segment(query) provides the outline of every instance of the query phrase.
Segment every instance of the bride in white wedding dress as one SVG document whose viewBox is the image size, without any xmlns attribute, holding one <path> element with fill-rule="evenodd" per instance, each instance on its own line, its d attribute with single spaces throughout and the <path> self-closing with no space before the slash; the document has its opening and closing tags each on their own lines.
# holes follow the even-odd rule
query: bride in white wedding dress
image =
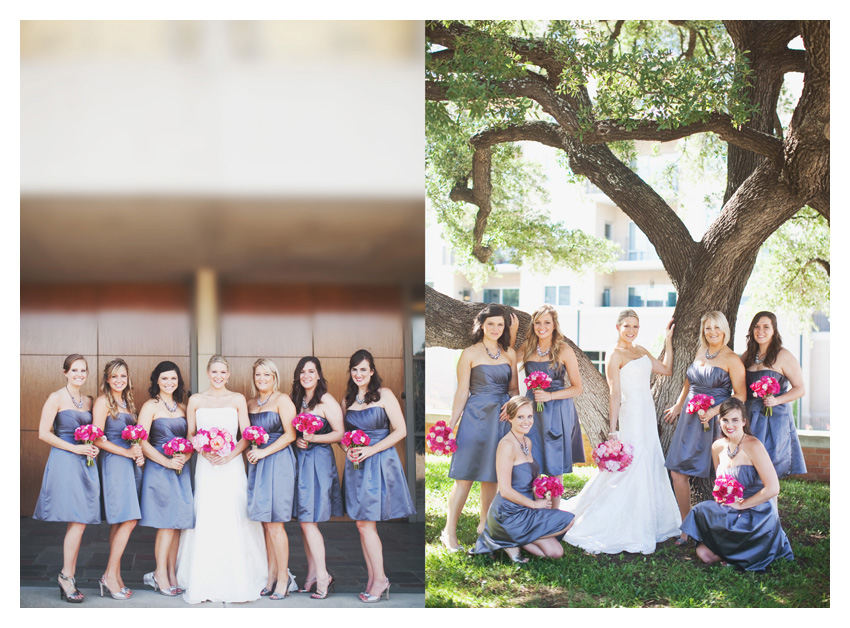
<svg viewBox="0 0 850 628">
<path fill-rule="evenodd" d="M 648 554 L 654 552 L 657 543 L 680 534 L 681 517 L 664 464 L 664 459 L 658 436 L 656 411 L 650 390 L 651 371 L 668 376 L 672 374 L 673 353 L 672 346 L 673 320 L 667 325 L 665 357 L 662 364 L 644 348 L 633 344 L 639 329 L 638 315 L 632 310 L 624 310 L 618 317 L 617 326 L 619 337 L 616 347 L 607 355 L 606 372 L 610 391 L 609 416 L 611 436 L 634 446 L 633 463 L 622 472 L 598 472 L 575 497 L 561 502 L 559 508 L 576 514 L 573 526 L 564 537 L 564 541 L 593 553 L 618 553 L 623 551 Z"/>
<path fill-rule="evenodd" d="M 267 559 L 262 524 L 247 518 L 247 481 L 242 455 L 248 441 L 238 440 L 233 452 L 223 457 L 209 453 L 198 452 L 195 474 L 194 508 L 195 512 L 195 528 L 182 530 L 177 561 L 177 581 L 184 590 L 183 597 L 187 603 L 214 602 L 246 602 L 258 599 L 267 577 Z M 206 370 L 211 384 L 209 391 L 189 397 L 187 413 L 189 435 L 193 436 L 200 429 L 220 428 L 228 431 L 235 440 L 239 429 L 245 429 L 250 425 L 245 397 L 225 388 L 229 374 L 226 360 L 220 356 L 212 356 Z"/>
</svg>

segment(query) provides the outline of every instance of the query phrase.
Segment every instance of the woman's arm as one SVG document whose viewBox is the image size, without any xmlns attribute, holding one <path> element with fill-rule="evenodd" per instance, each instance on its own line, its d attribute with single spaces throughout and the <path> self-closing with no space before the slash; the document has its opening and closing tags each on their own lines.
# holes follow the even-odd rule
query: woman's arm
<svg viewBox="0 0 850 628">
<path fill-rule="evenodd" d="M 141 446 L 137 444 L 132 445 L 128 448 L 121 447 L 107 440 L 105 436 L 96 440 L 94 444 L 100 449 L 108 452 L 112 454 L 118 455 L 136 460 L 143 456 Z M 93 424 L 104 432 L 105 426 L 108 415 L 108 405 L 105 396 L 101 395 L 95 400 L 92 411 L 93 417 Z"/>
<path fill-rule="evenodd" d="M 719 462 L 719 456 L 724 447 L 726 442 L 724 438 L 720 438 L 713 443 L 711 449 L 712 459 L 715 471 L 716 472 Z"/>
<path fill-rule="evenodd" d="M 786 349 L 781 349 L 777 360 L 783 373 L 791 385 L 790 391 L 778 396 L 768 396 L 763 400 L 765 407 L 771 407 L 791 402 L 805 395 L 805 387 L 800 366 L 791 353 Z"/>
<path fill-rule="evenodd" d="M 606 363 L 606 377 L 609 387 L 609 436 L 611 436 L 617 431 L 618 423 L 619 411 L 621 403 L 620 378 L 620 371 L 622 360 L 622 356 L 620 352 L 614 351 L 610 351 Z"/>
<path fill-rule="evenodd" d="M 763 444 L 756 438 L 752 436 L 745 436 L 744 450 L 755 468 L 764 487 L 758 492 L 741 501 L 729 505 L 734 509 L 741 510 L 754 507 L 771 499 L 779 494 L 779 481 L 775 469 Z"/>
<path fill-rule="evenodd" d="M 510 348 L 507 353 L 509 359 L 511 368 L 511 377 L 509 385 L 509 396 L 513 397 L 519 394 L 517 358 L 516 351 L 512 348 Z"/>
<path fill-rule="evenodd" d="M 682 390 L 675 404 L 664 411 L 663 420 L 668 423 L 673 423 L 680 416 L 682 408 L 689 393 L 690 383 L 686 377 L 685 379 Z"/>
<path fill-rule="evenodd" d="M 579 395 L 584 391 L 578 366 L 577 358 L 574 351 L 569 345 L 565 345 L 565 349 L 560 357 L 561 363 L 564 367 L 571 386 L 569 386 L 557 391 L 550 391 L 542 389 L 538 389 L 534 390 L 534 398 L 535 402 L 546 402 L 552 400 L 572 398 Z"/>
<path fill-rule="evenodd" d="M 388 449 L 405 438 L 406 434 L 406 425 L 401 408 L 394 394 L 387 388 L 380 388 L 380 399 L 391 424 L 391 430 L 388 436 L 375 444 L 362 447 L 351 447 L 348 451 L 348 458 L 353 462 L 361 462 L 365 459 L 375 454 Z"/>
<path fill-rule="evenodd" d="M 248 415 L 246 398 L 240 393 L 234 393 L 236 398 L 234 406 L 237 410 L 239 429 L 240 433 L 244 433 L 244 430 L 250 427 L 250 420 Z M 235 458 L 241 456 L 242 452 L 250 445 L 248 440 L 241 438 L 235 442 L 234 448 L 230 453 L 223 457 L 216 454 L 212 454 L 217 460 L 213 463 L 223 465 L 228 463 Z M 237 435 L 232 435 L 235 441 Z"/>
<path fill-rule="evenodd" d="M 471 374 L 471 353 L 469 348 L 463 350 L 457 364 L 457 379 L 458 383 L 452 406 L 452 412 L 449 424 L 449 428 L 454 430 L 461 417 L 469 396 L 469 386 Z"/>
<path fill-rule="evenodd" d="M 55 435 L 53 432 L 53 425 L 56 415 L 60 410 L 59 398 L 55 392 L 49 395 L 42 409 L 39 424 L 39 439 L 44 442 L 54 447 L 79 455 L 87 456 L 93 458 L 97 456 L 98 448 L 94 445 L 87 445 L 82 443 L 76 444 L 69 443 Z"/>
</svg>

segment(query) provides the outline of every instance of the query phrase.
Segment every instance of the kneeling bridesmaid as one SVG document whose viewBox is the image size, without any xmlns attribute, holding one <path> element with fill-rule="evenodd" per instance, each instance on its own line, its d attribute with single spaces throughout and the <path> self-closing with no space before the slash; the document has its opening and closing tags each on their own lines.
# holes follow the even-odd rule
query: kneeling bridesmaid
<svg viewBox="0 0 850 628">
<path fill-rule="evenodd" d="M 515 396 L 509 400 L 505 408 L 511 427 L 510 432 L 501 439 L 496 454 L 496 470 L 499 491 L 490 507 L 484 530 L 477 540 L 473 553 L 491 553 L 502 548 L 515 563 L 526 563 L 528 559 L 521 556 L 520 547 L 538 557 L 559 558 L 563 556 L 563 548 L 560 541 L 573 524 L 574 514 L 557 509 L 561 497 L 534 498 L 533 482 L 539 474 L 539 465 L 534 459 L 532 453 L 533 443 L 527 435 L 534 424 L 534 413 L 531 400 L 524 396 Z"/>
</svg>

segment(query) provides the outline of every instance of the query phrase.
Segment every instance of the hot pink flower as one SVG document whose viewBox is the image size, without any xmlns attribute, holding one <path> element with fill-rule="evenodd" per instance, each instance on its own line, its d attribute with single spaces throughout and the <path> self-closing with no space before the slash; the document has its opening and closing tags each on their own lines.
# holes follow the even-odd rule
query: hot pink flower
<svg viewBox="0 0 850 628">
<path fill-rule="evenodd" d="M 342 445 L 346 448 L 368 446 L 370 442 L 370 438 L 366 433 L 361 430 L 345 431 L 341 441 Z M 354 469 L 360 469 L 360 464 L 355 462 L 353 466 Z"/>
<path fill-rule="evenodd" d="M 634 446 L 614 439 L 611 439 L 602 443 L 592 451 L 592 456 L 595 463 L 600 470 L 615 472 L 623 471 L 633 462 Z"/>
<path fill-rule="evenodd" d="M 242 434 L 243 438 L 251 442 L 251 447 L 255 448 L 268 442 L 269 440 L 269 436 L 265 429 L 260 426 L 250 426 L 244 430 Z"/>
<path fill-rule="evenodd" d="M 715 401 L 713 397 L 705 394 L 696 394 L 691 398 L 686 407 L 686 412 L 689 414 L 695 414 L 699 412 L 699 410 L 707 411 L 714 405 Z M 709 431 L 709 423 L 703 423 L 703 431 Z"/>
<path fill-rule="evenodd" d="M 733 503 L 737 500 L 743 498 L 744 487 L 739 483 L 735 477 L 723 474 L 717 477 L 715 481 L 715 487 L 712 492 L 715 499 L 718 503 L 727 505 Z"/>
<path fill-rule="evenodd" d="M 528 390 L 544 389 L 549 388 L 552 380 L 546 372 L 542 371 L 534 371 L 525 378 L 524 382 Z M 543 402 L 537 402 L 536 407 L 538 412 L 543 412 Z"/>
<path fill-rule="evenodd" d="M 82 425 L 75 429 L 74 438 L 79 442 L 86 444 L 91 444 L 96 440 L 104 436 L 103 431 L 92 424 L 85 424 L 87 425 Z M 87 456 L 86 466 L 93 466 L 95 458 Z"/>
<path fill-rule="evenodd" d="M 770 376 L 763 376 L 762 378 L 750 385 L 754 397 L 763 399 L 769 396 L 773 396 L 781 391 L 781 387 L 778 381 L 774 378 Z M 772 415 L 773 408 L 769 406 L 764 406 L 764 414 L 767 418 Z"/>
<path fill-rule="evenodd" d="M 438 455 L 450 454 L 457 450 L 457 444 L 451 429 L 441 420 L 436 423 L 429 431 L 426 437 L 426 441 L 431 451 Z"/>
<path fill-rule="evenodd" d="M 193 451 L 193 446 L 191 442 L 183 438 L 175 437 L 168 441 L 163 447 L 163 451 L 167 456 L 172 457 L 177 453 L 189 453 Z M 176 474 L 181 474 L 182 470 L 177 470 Z"/>
</svg>

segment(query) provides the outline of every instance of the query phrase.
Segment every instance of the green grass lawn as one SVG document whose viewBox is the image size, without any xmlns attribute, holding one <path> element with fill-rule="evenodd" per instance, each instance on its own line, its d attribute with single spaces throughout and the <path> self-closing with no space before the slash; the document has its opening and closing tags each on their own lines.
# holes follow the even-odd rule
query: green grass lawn
<svg viewBox="0 0 850 628">
<path fill-rule="evenodd" d="M 426 607 L 828 607 L 830 602 L 829 484 L 782 479 L 778 503 L 783 527 L 789 537 L 796 561 L 776 560 L 765 573 L 742 572 L 730 567 L 704 565 L 696 556 L 693 545 L 676 547 L 672 539 L 660 545 L 654 554 L 590 555 L 578 548 L 565 544 L 565 556 L 557 561 L 533 558 L 524 566 L 515 565 L 500 556 L 496 561 L 486 554 L 472 557 L 444 551 L 438 537 L 444 525 L 447 498 L 453 482 L 447 475 L 450 459 L 428 454 L 426 478 Z M 473 545 L 477 535 L 479 492 L 476 483 L 459 521 L 458 538 L 467 547 Z M 576 494 L 593 473 L 590 468 L 576 468 L 576 472 L 565 476 L 566 497 Z"/>
</svg>

